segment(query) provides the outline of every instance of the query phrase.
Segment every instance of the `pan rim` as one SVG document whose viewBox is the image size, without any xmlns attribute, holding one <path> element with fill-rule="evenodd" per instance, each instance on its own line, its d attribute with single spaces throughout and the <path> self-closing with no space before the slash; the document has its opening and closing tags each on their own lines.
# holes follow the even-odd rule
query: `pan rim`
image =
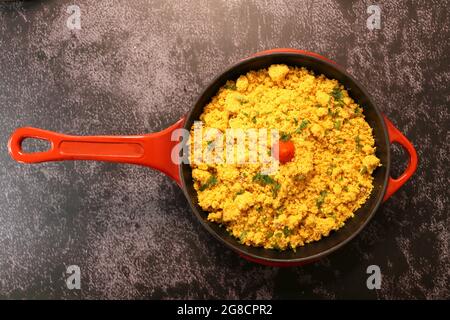
<svg viewBox="0 0 450 320">
<path fill-rule="evenodd" d="M 384 141 L 387 146 L 386 151 L 386 172 L 383 181 L 382 191 L 379 195 L 372 209 L 360 226 L 342 241 L 327 249 L 316 254 L 292 259 L 282 258 L 270 258 L 247 252 L 236 246 L 226 241 L 209 226 L 204 220 L 198 211 L 191 196 L 187 193 L 187 184 L 184 173 L 183 165 L 179 165 L 179 173 L 183 192 L 189 203 L 191 209 L 204 228 L 218 240 L 229 248 L 243 256 L 247 256 L 262 262 L 266 262 L 284 264 L 304 263 L 310 261 L 317 260 L 339 249 L 356 237 L 366 226 L 373 217 L 383 201 L 383 198 L 386 192 L 388 180 L 390 175 L 391 155 L 389 146 L 390 144 L 387 127 L 381 112 L 363 85 L 343 68 L 336 64 L 305 53 L 285 52 L 270 52 L 243 59 L 229 66 L 216 75 L 201 92 L 186 117 L 184 125 L 184 129 L 190 131 L 189 124 L 197 105 L 209 89 L 217 83 L 221 79 L 223 75 L 244 64 L 270 56 L 278 57 L 291 56 L 297 56 L 306 57 L 312 60 L 316 63 L 324 64 L 342 74 L 356 85 L 371 104 L 375 113 L 380 120 L 384 137 Z M 263 249 L 267 251 L 272 249 Z"/>
</svg>

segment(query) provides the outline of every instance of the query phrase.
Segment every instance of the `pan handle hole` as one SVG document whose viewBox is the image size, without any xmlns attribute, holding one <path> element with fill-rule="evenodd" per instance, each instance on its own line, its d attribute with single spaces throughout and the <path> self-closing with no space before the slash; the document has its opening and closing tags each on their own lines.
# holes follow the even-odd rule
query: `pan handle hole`
<svg viewBox="0 0 450 320">
<path fill-rule="evenodd" d="M 390 173 L 391 177 L 395 179 L 397 178 L 406 170 L 409 159 L 407 153 L 403 148 L 402 146 L 394 142 L 390 145 L 391 157 L 392 161 L 391 162 L 391 166 Z"/>
<path fill-rule="evenodd" d="M 50 141 L 44 139 L 34 138 L 26 138 L 21 142 L 21 146 L 22 152 L 26 153 L 30 153 L 45 152 L 50 150 L 51 149 L 51 145 Z"/>
</svg>

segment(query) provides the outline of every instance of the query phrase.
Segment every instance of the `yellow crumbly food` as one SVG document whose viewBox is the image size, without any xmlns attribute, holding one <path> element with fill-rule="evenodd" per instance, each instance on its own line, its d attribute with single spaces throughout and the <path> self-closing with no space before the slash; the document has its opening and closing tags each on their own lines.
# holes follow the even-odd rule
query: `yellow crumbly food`
<svg viewBox="0 0 450 320">
<path fill-rule="evenodd" d="M 285 65 L 273 65 L 266 69 L 251 71 L 234 81 L 228 81 L 206 107 L 200 117 L 205 128 L 217 128 L 223 132 L 228 128 L 276 128 L 295 145 L 295 156 L 291 161 L 280 165 L 275 174 L 262 176 L 259 164 L 221 164 L 191 163 L 194 186 L 197 191 L 199 205 L 209 213 L 208 220 L 221 224 L 245 245 L 277 249 L 295 248 L 329 235 L 330 231 L 339 229 L 368 198 L 373 188 L 371 173 L 380 165 L 380 160 L 376 157 L 372 129 L 365 120 L 361 108 L 338 81 L 329 79 L 322 75 L 318 76 L 304 68 L 292 67 Z M 211 142 L 206 139 L 202 144 L 203 149 L 208 148 Z"/>
</svg>

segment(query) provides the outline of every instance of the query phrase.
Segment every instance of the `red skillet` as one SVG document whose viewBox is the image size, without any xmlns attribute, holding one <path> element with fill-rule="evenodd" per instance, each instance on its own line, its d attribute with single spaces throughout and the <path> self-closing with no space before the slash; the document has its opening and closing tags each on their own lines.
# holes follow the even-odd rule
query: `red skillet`
<svg viewBox="0 0 450 320">
<path fill-rule="evenodd" d="M 10 154 L 15 160 L 25 163 L 66 160 L 94 160 L 144 165 L 161 171 L 173 179 L 182 187 L 194 213 L 206 229 L 214 236 L 243 257 L 251 261 L 272 266 L 284 266 L 301 265 L 318 259 L 338 249 L 358 234 L 373 216 L 380 204 L 391 196 L 412 176 L 417 166 L 417 155 L 413 146 L 407 139 L 386 117 L 382 115 L 360 83 L 333 62 L 315 53 L 293 49 L 275 49 L 258 53 L 233 65 L 217 77 L 204 89 L 190 113 L 171 126 L 161 132 L 135 136 L 71 136 L 34 128 L 21 128 L 16 130 L 11 137 L 8 145 Z M 290 250 L 280 251 L 249 247 L 241 244 L 217 224 L 206 221 L 207 214 L 198 205 L 192 179 L 190 166 L 185 164 L 177 165 L 171 161 L 171 152 L 177 141 L 171 141 L 171 133 L 178 128 L 190 129 L 194 121 L 198 119 L 204 107 L 228 79 L 236 79 L 240 75 L 249 71 L 267 67 L 275 63 L 282 63 L 293 66 L 302 66 L 331 78 L 336 79 L 349 90 L 353 99 L 363 106 L 364 114 L 373 131 L 378 156 L 383 166 L 374 171 L 374 188 L 368 200 L 342 228 L 319 241 L 305 245 L 294 252 Z M 409 162 L 405 172 L 398 178 L 394 179 L 389 176 L 391 159 L 390 144 L 397 142 L 408 152 Z M 24 153 L 21 147 L 23 139 L 34 138 L 48 140 L 51 144 L 50 150 L 44 152 Z"/>
</svg>

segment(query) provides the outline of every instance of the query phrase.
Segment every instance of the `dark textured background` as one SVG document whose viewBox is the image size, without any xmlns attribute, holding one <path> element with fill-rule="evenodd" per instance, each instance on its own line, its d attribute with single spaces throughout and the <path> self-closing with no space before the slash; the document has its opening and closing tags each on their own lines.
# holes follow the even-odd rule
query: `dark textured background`
<svg viewBox="0 0 450 320">
<path fill-rule="evenodd" d="M 382 11 L 382 30 L 369 31 L 366 26 L 368 1 L 179 1 L 109 0 L 95 1 L 37 0 L 26 3 L 0 5 L 0 297 L 9 298 L 283 298 L 450 298 L 449 215 L 449 50 L 449 3 L 445 1 L 378 1 Z M 259 266 L 242 260 L 210 236 L 195 219 L 180 188 L 162 174 L 143 167 L 92 162 L 74 162 L 22 165 L 10 160 L 6 146 L 9 135 L 17 127 L 34 126 L 72 134 L 135 134 L 157 131 L 172 123 L 187 112 L 203 86 L 228 65 L 259 50 L 275 47 L 292 47 L 312 50 L 333 59 L 345 67 L 368 88 L 379 107 L 416 146 L 420 159 L 417 173 L 405 186 L 380 208 L 375 217 L 360 235 L 342 249 L 317 263 L 299 268 L 282 269 Z M 80 265 L 82 274 L 82 290 L 69 291 L 65 285 L 65 268 L 72 264 Z M 369 291 L 366 286 L 366 267 L 372 264 L 380 265 L 383 277 L 381 290 Z M 75 3 L 81 7 L 82 31 L 71 31 L 66 26 L 67 6 Z M 393 172 L 399 174 L 406 164 L 400 148 L 394 148 Z"/>
</svg>

